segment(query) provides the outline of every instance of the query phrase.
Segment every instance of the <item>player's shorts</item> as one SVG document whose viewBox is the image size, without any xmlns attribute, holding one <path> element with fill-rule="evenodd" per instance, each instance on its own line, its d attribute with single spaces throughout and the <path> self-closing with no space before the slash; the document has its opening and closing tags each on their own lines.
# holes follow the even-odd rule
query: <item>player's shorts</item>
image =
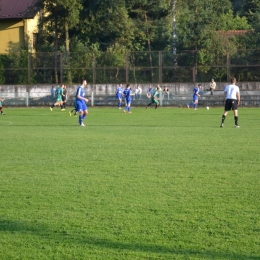
<svg viewBox="0 0 260 260">
<path fill-rule="evenodd" d="M 127 105 L 131 104 L 131 97 L 127 98 L 126 97 L 125 101 Z"/>
<path fill-rule="evenodd" d="M 86 101 L 81 100 L 83 101 L 77 100 L 76 107 L 77 112 L 79 112 L 87 110 L 87 106 L 85 102 Z"/>
<path fill-rule="evenodd" d="M 62 101 L 66 101 L 66 96 L 62 96 Z"/>
<path fill-rule="evenodd" d="M 236 99 L 226 99 L 225 106 L 225 111 L 230 111 L 231 109 L 233 110 L 237 110 L 238 106 L 237 101 Z"/>
<path fill-rule="evenodd" d="M 159 100 L 152 98 L 151 101 L 151 103 L 159 105 L 157 104 L 159 104 Z"/>
<path fill-rule="evenodd" d="M 57 103 L 58 103 L 62 102 L 62 98 L 61 97 L 57 97 L 56 102 Z"/>
<path fill-rule="evenodd" d="M 115 96 L 118 97 L 116 98 L 121 100 L 122 98 L 122 94 L 119 94 Z"/>
<path fill-rule="evenodd" d="M 81 101 L 77 100 L 77 110 L 76 108 L 77 112 L 86 111 L 87 110 L 87 106 L 85 102 L 86 101 Z"/>
</svg>

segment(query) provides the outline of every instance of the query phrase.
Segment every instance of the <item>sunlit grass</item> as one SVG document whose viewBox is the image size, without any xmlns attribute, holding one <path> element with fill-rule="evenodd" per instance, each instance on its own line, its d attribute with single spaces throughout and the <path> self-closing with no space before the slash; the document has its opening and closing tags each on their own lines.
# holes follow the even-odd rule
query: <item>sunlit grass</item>
<svg viewBox="0 0 260 260">
<path fill-rule="evenodd" d="M 220 108 L 192 110 L 173 108 L 146 109 L 142 108 L 132 108 L 133 114 L 124 114 L 116 108 L 89 108 L 89 115 L 85 121 L 86 127 L 78 127 L 77 118 L 69 116 L 67 111 L 31 108 L 25 109 L 5 108 L 6 115 L 0 117 L 1 138 L 0 183 L 0 259 L 198 259 L 260 259 L 260 188 L 259 140 L 260 118 L 258 109 L 244 108 L 239 110 L 239 119 L 240 129 L 234 128 L 234 120 L 231 111 L 227 118 L 223 129 L 219 128 L 222 112 Z"/>
</svg>

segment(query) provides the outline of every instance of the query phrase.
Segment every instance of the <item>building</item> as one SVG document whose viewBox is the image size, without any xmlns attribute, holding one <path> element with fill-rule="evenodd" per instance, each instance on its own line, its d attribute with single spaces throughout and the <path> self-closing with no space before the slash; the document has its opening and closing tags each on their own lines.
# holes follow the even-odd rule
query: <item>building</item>
<svg viewBox="0 0 260 260">
<path fill-rule="evenodd" d="M 32 7 L 34 0 L 0 0 L 0 54 L 4 54 L 10 51 L 18 51 L 24 47 L 28 47 L 28 50 L 32 52 L 36 43 L 37 35 L 37 25 L 39 17 L 39 13 Z"/>
</svg>

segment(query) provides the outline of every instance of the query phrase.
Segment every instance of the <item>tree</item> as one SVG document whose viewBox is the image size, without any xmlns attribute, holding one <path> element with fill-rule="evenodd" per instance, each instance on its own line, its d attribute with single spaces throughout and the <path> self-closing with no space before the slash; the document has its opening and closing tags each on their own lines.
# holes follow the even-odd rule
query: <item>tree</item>
<svg viewBox="0 0 260 260">
<path fill-rule="evenodd" d="M 195 67 L 195 73 L 197 76 L 197 69 L 204 73 L 208 71 L 213 62 L 217 65 L 218 59 L 220 63 L 219 65 L 223 65 L 223 58 L 220 57 L 236 50 L 236 40 L 230 41 L 222 34 L 218 31 L 238 29 L 248 29 L 249 27 L 245 19 L 233 15 L 231 3 L 229 0 L 209 0 L 206 2 L 203 0 L 188 1 L 180 0 L 177 3 L 176 14 L 178 23 L 177 30 L 178 42 L 178 49 L 189 49 L 194 50 L 194 60 L 189 64 Z M 201 78 L 202 81 L 207 79 Z"/>
<path fill-rule="evenodd" d="M 57 53 L 59 49 L 65 46 L 65 50 L 67 54 L 68 74 L 68 82 L 71 82 L 71 78 L 69 65 L 70 39 L 69 30 L 74 28 L 79 22 L 79 16 L 82 9 L 82 0 L 38 0 L 35 4 L 39 10 L 44 10 L 44 15 L 40 18 L 39 28 L 40 34 L 43 38 L 48 34 L 48 42 L 52 45 L 55 52 L 55 73 L 56 83 L 58 82 L 57 73 Z M 66 44 L 62 44 L 63 41 Z"/>
</svg>

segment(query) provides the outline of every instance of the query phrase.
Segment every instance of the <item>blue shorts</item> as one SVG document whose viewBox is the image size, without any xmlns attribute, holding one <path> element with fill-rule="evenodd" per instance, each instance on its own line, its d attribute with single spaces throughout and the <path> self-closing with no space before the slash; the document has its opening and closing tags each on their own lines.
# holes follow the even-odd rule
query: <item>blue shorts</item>
<svg viewBox="0 0 260 260">
<path fill-rule="evenodd" d="M 87 110 L 87 106 L 85 102 L 86 101 L 83 101 L 77 100 L 77 112 L 86 111 Z"/>
<path fill-rule="evenodd" d="M 118 94 L 117 96 L 116 94 L 117 99 L 122 99 L 122 94 Z"/>
<path fill-rule="evenodd" d="M 131 104 L 131 97 L 127 98 L 125 100 L 127 105 Z"/>
</svg>

